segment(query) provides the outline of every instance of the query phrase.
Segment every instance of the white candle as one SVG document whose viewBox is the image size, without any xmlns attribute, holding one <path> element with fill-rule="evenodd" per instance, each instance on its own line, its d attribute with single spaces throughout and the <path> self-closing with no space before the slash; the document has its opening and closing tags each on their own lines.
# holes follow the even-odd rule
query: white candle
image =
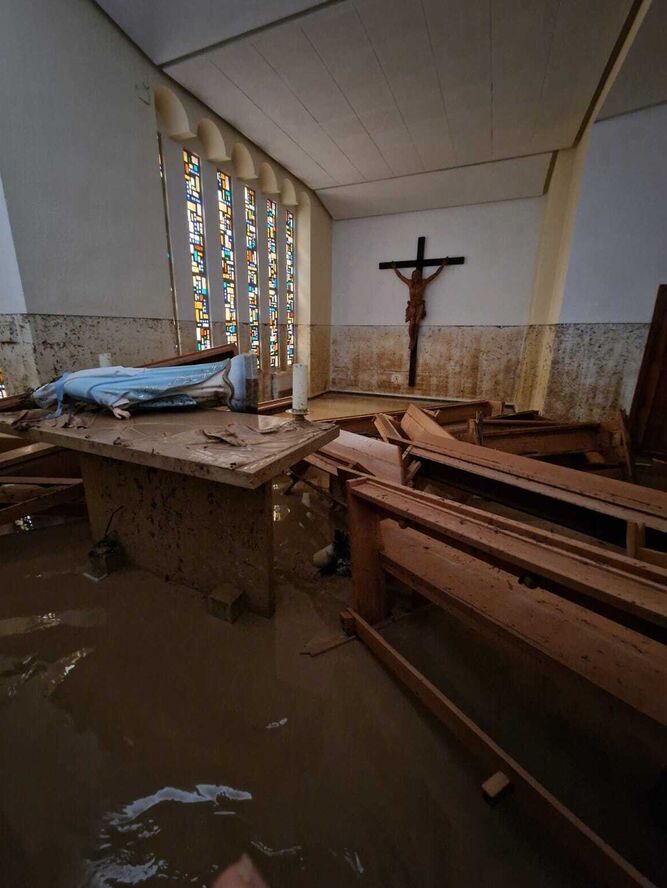
<svg viewBox="0 0 667 888">
<path fill-rule="evenodd" d="M 296 363 L 292 368 L 292 410 L 296 413 L 306 413 L 308 410 L 308 365 Z"/>
</svg>

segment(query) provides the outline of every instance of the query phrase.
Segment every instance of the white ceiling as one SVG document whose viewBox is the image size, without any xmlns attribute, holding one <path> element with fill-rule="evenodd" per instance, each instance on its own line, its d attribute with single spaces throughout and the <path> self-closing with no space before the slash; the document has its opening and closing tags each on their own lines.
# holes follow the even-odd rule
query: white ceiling
<svg viewBox="0 0 667 888">
<path fill-rule="evenodd" d="M 335 218 L 542 194 L 551 151 L 572 146 L 632 5 L 632 0 L 334 0 L 323 4 L 294 0 L 99 0 L 101 4 L 140 46 L 170 75 L 316 191 Z M 513 157 L 512 163 L 492 163 Z"/>
</svg>

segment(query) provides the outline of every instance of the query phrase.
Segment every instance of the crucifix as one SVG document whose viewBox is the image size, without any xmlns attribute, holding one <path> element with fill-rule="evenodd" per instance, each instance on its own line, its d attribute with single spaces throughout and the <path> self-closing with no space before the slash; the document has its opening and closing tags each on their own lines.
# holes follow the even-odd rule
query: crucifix
<svg viewBox="0 0 667 888">
<path fill-rule="evenodd" d="M 424 296 L 426 286 L 441 273 L 446 265 L 459 265 L 465 262 L 464 257 L 448 257 L 433 259 L 424 259 L 425 236 L 419 236 L 418 241 L 417 260 L 410 260 L 379 263 L 379 269 L 393 269 L 395 273 L 409 288 L 409 297 L 406 309 L 405 319 L 409 326 L 409 348 L 410 356 L 408 384 L 411 388 L 415 386 L 417 346 L 420 322 L 426 317 L 426 310 Z M 439 266 L 436 272 L 425 278 L 422 275 L 423 268 L 433 266 Z M 398 271 L 399 268 L 414 268 L 411 277 L 407 278 Z"/>
</svg>

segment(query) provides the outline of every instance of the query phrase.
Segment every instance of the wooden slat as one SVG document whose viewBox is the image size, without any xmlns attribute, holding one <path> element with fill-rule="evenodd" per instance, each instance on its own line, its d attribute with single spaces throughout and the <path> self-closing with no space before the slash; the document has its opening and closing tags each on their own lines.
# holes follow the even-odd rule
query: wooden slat
<svg viewBox="0 0 667 888">
<path fill-rule="evenodd" d="M 47 443 L 31 443 L 29 444 L 22 444 L 22 446 L 0 453 L 0 472 L 8 470 L 12 467 L 33 459 L 38 456 L 45 456 L 58 450 L 58 447 Z"/>
<path fill-rule="evenodd" d="M 373 423 L 376 429 L 383 441 L 388 441 L 390 437 L 399 434 L 399 430 L 394 422 L 393 418 L 386 414 L 376 414 L 374 418 Z"/>
<path fill-rule="evenodd" d="M 190 353 L 178 355 L 152 362 L 147 363 L 139 366 L 148 367 L 176 366 L 202 364 L 211 363 L 221 361 L 232 357 L 237 354 L 237 350 L 235 346 L 226 344 L 221 346 L 213 347 Z"/>
<path fill-rule="evenodd" d="M 15 485 L 56 486 L 65 486 L 79 483 L 82 479 L 70 477 L 53 477 L 55 476 L 44 477 L 22 476 L 24 475 L 15 476 L 0 474 L 0 485 L 10 484 Z"/>
<path fill-rule="evenodd" d="M 468 554 L 415 530 L 401 528 L 393 521 L 383 521 L 380 526 L 383 547 L 381 562 L 383 569 L 436 604 L 460 616 L 490 637 L 517 645 L 540 658 L 575 673 L 612 696 L 663 725 L 667 724 L 667 648 L 662 644 L 544 589 L 530 589 L 503 570 L 491 566 Z"/>
<path fill-rule="evenodd" d="M 433 684 L 403 657 L 366 621 L 356 612 L 348 611 L 354 627 L 354 632 L 390 671 L 462 742 L 492 770 L 502 770 L 514 783 L 514 791 L 520 802 L 527 803 L 545 825 L 550 835 L 563 842 L 579 856 L 587 868 L 590 880 L 616 888 L 634 887 L 655 888 L 652 883 L 610 846 L 541 784 Z"/>
</svg>

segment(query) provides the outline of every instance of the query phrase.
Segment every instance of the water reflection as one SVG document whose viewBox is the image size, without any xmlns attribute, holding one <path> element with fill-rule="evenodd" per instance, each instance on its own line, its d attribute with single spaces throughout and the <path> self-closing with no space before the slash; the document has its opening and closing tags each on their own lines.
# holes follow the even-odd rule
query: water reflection
<svg viewBox="0 0 667 888">
<path fill-rule="evenodd" d="M 15 697 L 22 687 L 28 684 L 46 696 L 51 695 L 82 659 L 92 652 L 93 648 L 83 647 L 51 663 L 44 662 L 34 653 L 22 658 L 14 657 L 0 657 L 0 702 L 6 702 Z"/>
<path fill-rule="evenodd" d="M 252 800 L 252 793 L 224 785 L 198 784 L 193 791 L 183 790 L 173 787 L 165 787 L 151 795 L 137 800 L 124 807 L 120 813 L 108 815 L 110 825 L 120 828 L 124 824 L 132 821 L 163 801 L 169 801 L 187 804 L 210 802 L 218 804 L 221 799 L 226 799 L 236 801 L 247 801 Z"/>
<path fill-rule="evenodd" d="M 84 628 L 104 625 L 106 621 L 106 611 L 100 607 L 95 609 L 70 610 L 59 612 L 50 612 L 45 614 L 15 617 L 0 620 L 0 638 L 26 634 L 38 630 L 51 628 L 61 625 L 67 625 L 73 627 Z"/>
</svg>

